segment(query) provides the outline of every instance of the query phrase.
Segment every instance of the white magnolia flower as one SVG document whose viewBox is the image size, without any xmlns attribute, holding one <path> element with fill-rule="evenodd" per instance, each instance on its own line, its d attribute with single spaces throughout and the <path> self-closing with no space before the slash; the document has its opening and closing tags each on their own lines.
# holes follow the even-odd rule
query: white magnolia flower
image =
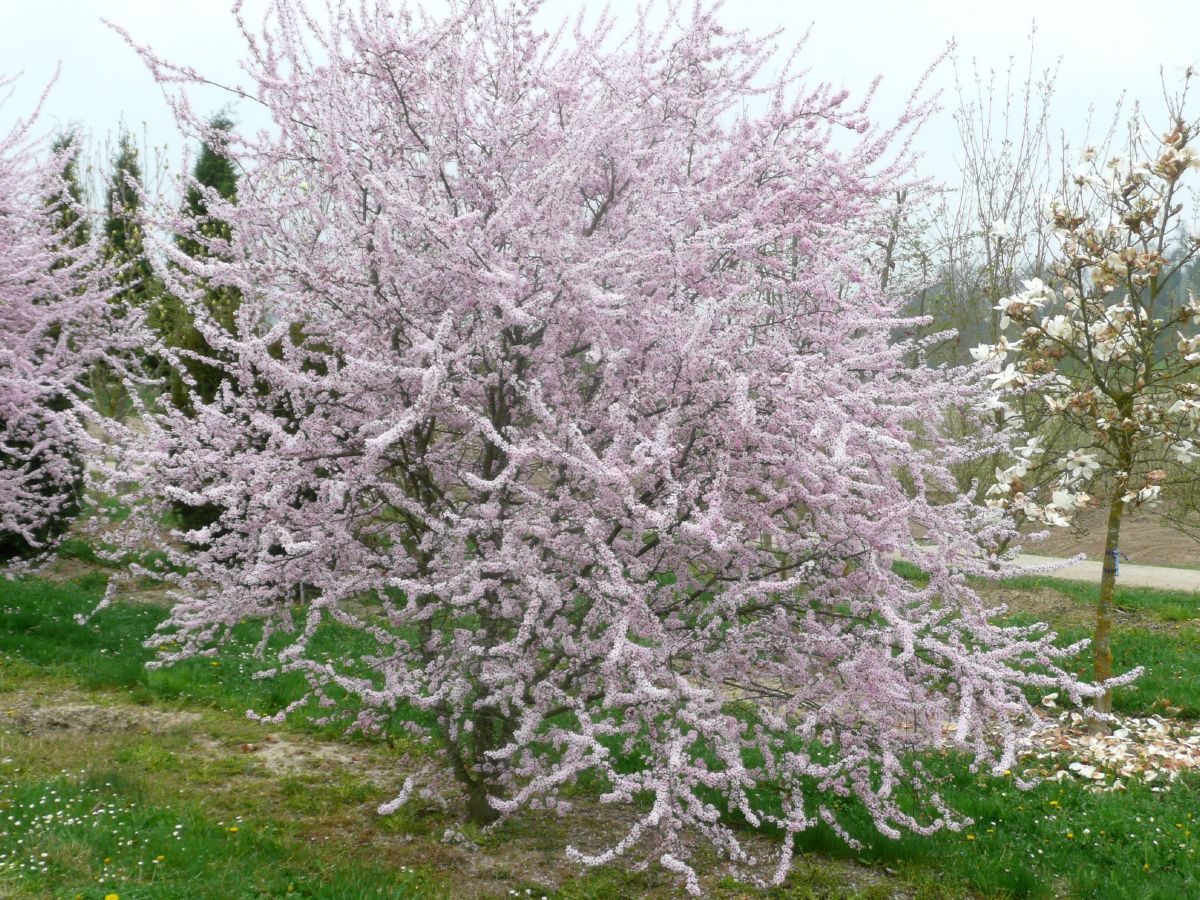
<svg viewBox="0 0 1200 900">
<path fill-rule="evenodd" d="M 1071 450 L 1066 454 L 1060 464 L 1065 470 L 1070 481 L 1090 479 L 1101 467 L 1094 455 L 1080 450 Z"/>
<path fill-rule="evenodd" d="M 1043 399 L 1048 409 L 1053 413 L 1062 413 L 1068 408 L 1068 401 L 1058 398 L 1050 394 L 1044 394 Z"/>
<path fill-rule="evenodd" d="M 1196 417 L 1200 416 L 1200 403 L 1190 398 L 1184 398 L 1177 401 L 1168 408 L 1168 414 L 1190 417 Z"/>
<path fill-rule="evenodd" d="M 1071 520 L 1059 510 L 1052 506 L 1046 506 L 1043 511 L 1043 520 L 1048 524 L 1058 527 L 1069 527 L 1071 524 Z"/>
<path fill-rule="evenodd" d="M 1122 501 L 1126 503 L 1148 503 L 1156 501 L 1161 491 L 1160 485 L 1149 485 L 1135 492 L 1128 492 L 1122 496 Z"/>
<path fill-rule="evenodd" d="M 1012 230 L 1010 226 L 1007 222 L 1001 220 L 993 223 L 988 230 L 991 237 L 996 238 L 1008 237 L 1012 234 Z"/>
<path fill-rule="evenodd" d="M 1021 386 L 1027 383 L 1027 378 L 1025 374 L 1017 370 L 1014 365 L 1010 363 L 1002 370 L 990 376 L 993 382 L 992 387 L 996 390 L 1003 390 Z"/>
<path fill-rule="evenodd" d="M 1014 482 L 1025 477 L 1027 473 L 1027 467 L 1019 463 L 1003 470 L 997 467 L 995 471 L 995 476 L 998 484 L 1010 485 Z"/>
<path fill-rule="evenodd" d="M 1188 146 L 1174 150 L 1172 155 L 1177 163 L 1182 167 L 1200 169 L 1200 155 L 1192 146 Z"/>
<path fill-rule="evenodd" d="M 1018 454 L 1023 458 L 1028 460 L 1037 455 L 1044 453 L 1044 447 L 1041 446 L 1043 439 L 1041 436 L 1032 436 L 1023 447 L 1017 448 Z"/>
<path fill-rule="evenodd" d="M 1177 462 L 1185 465 L 1195 460 L 1200 459 L 1200 451 L 1192 441 L 1184 439 L 1172 445 L 1170 449 L 1174 454 Z"/>
<path fill-rule="evenodd" d="M 1067 316 L 1061 314 L 1043 320 L 1042 325 L 1043 330 L 1051 337 L 1059 340 L 1068 341 L 1072 339 L 1075 330 L 1075 326 Z"/>
<path fill-rule="evenodd" d="M 973 359 L 979 362 L 1004 360 L 1007 350 L 999 345 L 981 344 L 971 348 L 969 352 Z"/>
<path fill-rule="evenodd" d="M 1056 490 L 1052 494 L 1051 506 L 1065 511 L 1074 509 L 1076 505 L 1076 495 L 1072 492 L 1061 490 Z"/>
<path fill-rule="evenodd" d="M 1003 418 L 1013 415 L 1013 408 L 1007 403 L 1003 401 L 999 395 L 995 394 L 988 394 L 982 405 L 984 409 L 989 412 L 998 413 Z"/>
</svg>

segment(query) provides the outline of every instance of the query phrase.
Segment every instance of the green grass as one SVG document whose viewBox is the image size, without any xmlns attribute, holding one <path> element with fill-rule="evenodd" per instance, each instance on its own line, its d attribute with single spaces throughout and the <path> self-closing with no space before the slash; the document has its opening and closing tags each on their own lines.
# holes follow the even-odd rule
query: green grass
<svg viewBox="0 0 1200 900">
<path fill-rule="evenodd" d="M 956 881 L 990 897 L 1178 898 L 1200 896 L 1200 778 L 1181 782 L 1159 794 L 1140 784 L 1123 793 L 1095 794 L 1078 785 L 1047 782 L 1032 790 L 1020 791 L 1007 780 L 974 776 L 963 767 L 945 763 L 948 782 L 943 788 L 944 799 L 954 808 L 972 817 L 976 823 L 960 833 L 944 832 L 925 839 L 911 834 L 894 841 L 873 835 L 863 816 L 852 830 L 870 844 L 862 853 L 864 859 L 900 870 L 931 869 L 944 873 L 949 886 Z M 818 828 L 800 838 L 802 848 L 832 851 L 838 838 Z"/>
<path fill-rule="evenodd" d="M 1118 583 L 1114 591 L 1114 605 L 1121 611 L 1145 614 L 1161 622 L 1184 622 L 1200 618 L 1200 592 L 1168 591 L 1122 585 Z M 1094 607 L 1099 600 L 1099 584 L 1080 582 L 1039 575 L 1030 575 L 1005 579 L 1000 582 L 1003 586 L 1018 589 L 1047 589 L 1054 590 L 1089 607 Z M 928 583 L 928 574 L 910 562 L 896 560 L 891 569 L 904 578 L 918 584 Z M 992 584 L 985 579 L 974 578 L 973 582 L 978 585 Z"/>
<path fill-rule="evenodd" d="M 1117 609 L 1127 612 L 1144 614 L 1161 622 L 1184 622 L 1200 618 L 1200 592 L 1165 591 L 1139 587 L 1131 587 L 1118 584 L 1114 591 L 1114 604 Z M 1046 576 L 1022 576 L 1004 580 L 1003 584 L 1008 587 L 1031 589 L 1052 589 L 1093 608 L 1099 599 L 1099 584 L 1069 581 Z"/>
<path fill-rule="evenodd" d="M 309 896 L 313 897 L 426 896 L 439 890 L 430 873 L 318 858 L 307 853 L 302 832 L 381 799 L 369 783 L 346 775 L 280 776 L 254 794 L 228 787 L 247 777 L 248 760 L 238 755 L 202 763 L 187 756 L 185 739 L 161 735 L 126 736 L 93 755 L 99 762 L 85 771 L 29 773 L 0 769 L 0 893 L 9 884 L 31 896 L 140 897 Z M 1126 792 L 1098 795 L 1077 784 L 1050 782 L 1024 793 L 1007 780 L 974 775 L 958 758 L 931 756 L 928 763 L 944 777 L 943 794 L 950 805 L 977 820 L 967 831 L 888 840 L 874 833 L 865 812 L 850 801 L 833 801 L 867 847 L 854 852 L 823 825 L 801 835 L 798 873 L 786 888 L 760 892 L 726 881 L 716 895 L 784 898 L 856 896 L 842 891 L 815 861 L 837 859 L 898 871 L 895 881 L 919 896 L 1174 898 L 1200 896 L 1200 780 L 1190 777 L 1159 793 L 1137 783 Z M 195 660 L 164 670 L 146 671 L 144 641 L 166 614 L 160 607 L 119 602 L 81 626 L 73 616 L 90 611 L 100 596 L 104 578 L 91 575 L 81 583 L 61 584 L 34 579 L 0 583 L 0 690 L 13 690 L 42 678 L 64 679 L 88 689 L 122 692 L 136 702 L 229 711 L 229 720 L 249 706 L 270 713 L 300 694 L 304 684 L 293 679 L 254 680 L 258 664 L 248 656 L 256 631 L 248 625 L 215 661 Z M 1117 630 L 1115 652 L 1121 666 L 1145 665 L 1144 678 L 1115 696 L 1118 711 L 1142 714 L 1178 707 L 1185 716 L 1200 716 L 1200 631 L 1168 624 L 1157 629 Z M 663 882 L 613 867 L 570 878 L 557 894 L 524 880 L 519 866 L 508 882 L 560 898 L 662 896 Z M 436 856 L 448 813 L 418 808 L 378 823 L 376 834 L 406 835 L 416 841 L 414 854 Z M 502 853 L 506 840 L 553 844 L 555 825 L 531 813 L 491 840 L 488 852 Z M 20 846 L 5 817 L 32 804 L 65 814 L 38 825 L 23 817 Z M 331 629 L 321 637 L 325 651 L 335 655 L 362 650 L 353 634 Z M 1179 600 L 1137 593 L 1136 606 L 1148 620 Z M 103 809 L 104 827 L 83 828 L 69 819 L 83 809 Z M 189 792 L 223 790 L 224 813 L 197 803 Z M 317 726 L 301 715 L 289 727 L 337 738 L 339 726 Z M 1063 593 L 1087 604 L 1086 584 Z M 230 833 L 232 809 L 250 825 Z M 172 836 L 179 823 L 185 825 L 186 843 Z M 1084 635 L 1078 628 L 1062 633 L 1063 641 Z M 173 799 L 164 792 L 178 783 L 181 793 Z"/>
<path fill-rule="evenodd" d="M 116 893 L 122 900 L 141 898 L 324 898 L 346 900 L 371 897 L 408 898 L 445 896 L 430 878 L 411 868 L 388 869 L 361 863 L 350 865 L 317 859 L 269 823 L 248 822 L 240 818 L 215 821 L 194 803 L 161 804 L 148 800 L 145 783 L 118 772 L 66 775 L 50 779 L 22 778 L 19 773 L 3 772 L 0 776 L 0 889 L 9 888 L 17 895 L 98 898 Z"/>
<path fill-rule="evenodd" d="M 87 689 L 128 689 L 138 701 L 180 701 L 242 712 L 248 709 L 271 716 L 306 693 L 308 684 L 298 672 L 262 680 L 254 675 L 270 666 L 252 655 L 262 629 L 253 622 L 236 627 L 232 638 L 213 659 L 191 659 L 163 669 L 147 669 L 145 665 L 155 655 L 143 645 L 166 617 L 166 610 L 159 605 L 118 602 L 92 616 L 104 589 L 104 576 L 93 573 L 80 581 L 65 584 L 38 579 L 23 579 L 0 583 L 0 653 L 36 666 L 41 671 L 74 680 Z M 358 656 L 378 650 L 375 644 L 359 632 L 331 625 L 320 628 L 311 645 L 312 652 L 336 658 Z M 330 737 L 342 737 L 345 727 L 337 721 L 317 724 L 337 711 L 352 715 L 358 708 L 352 699 L 343 695 L 337 710 L 302 707 L 290 716 L 292 726 Z M 394 719 L 418 718 L 421 714 L 398 709 Z M 288 637 L 280 633 L 273 644 L 283 643 Z M 84 625 L 75 620 L 80 616 L 91 616 Z"/>
<path fill-rule="evenodd" d="M 1134 624 L 1116 624 L 1113 634 L 1114 668 L 1118 675 L 1141 665 L 1146 669 L 1134 684 L 1114 691 L 1114 710 L 1119 713 L 1142 716 L 1169 712 L 1191 718 L 1200 717 L 1200 594 L 1117 586 L 1114 597 L 1115 607 L 1131 616 Z M 1052 590 L 1078 603 L 1080 611 L 1092 611 L 1098 600 L 1099 585 L 1055 579 L 1044 576 L 1025 576 L 1000 582 L 1007 589 Z M 1090 637 L 1091 629 L 1079 626 L 1077 617 L 1071 622 L 1048 621 L 1063 646 Z M 908 562 L 897 561 L 892 569 L 915 584 L 927 582 L 927 574 Z M 1086 650 L 1067 667 L 1087 678 L 1092 670 L 1090 650 Z M 1029 624 L 1041 620 L 1039 616 L 1016 612 L 1004 620 L 1016 624 Z"/>
<path fill-rule="evenodd" d="M 1150 630 L 1135 628 L 1115 629 L 1113 636 L 1114 668 L 1118 675 L 1139 666 L 1145 667 L 1142 675 L 1131 685 L 1113 690 L 1114 712 L 1129 715 L 1171 714 L 1191 718 L 1200 717 L 1200 630 L 1194 627 L 1182 627 L 1173 631 Z M 1062 628 L 1057 636 L 1060 643 L 1067 643 L 1089 637 L 1091 631 L 1075 628 Z M 1071 667 L 1083 677 L 1090 677 L 1092 662 L 1089 649 L 1074 661 Z"/>
</svg>

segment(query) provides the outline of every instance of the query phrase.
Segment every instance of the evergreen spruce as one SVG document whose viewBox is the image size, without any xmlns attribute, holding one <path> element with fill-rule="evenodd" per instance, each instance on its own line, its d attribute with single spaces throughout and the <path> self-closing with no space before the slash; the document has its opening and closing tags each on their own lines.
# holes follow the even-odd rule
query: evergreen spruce
<svg viewBox="0 0 1200 900">
<path fill-rule="evenodd" d="M 197 327 L 194 315 L 179 298 L 164 294 L 156 305 L 150 323 L 167 345 L 179 352 L 168 376 L 171 401 L 175 407 L 187 413 L 192 413 L 193 391 L 205 404 L 213 402 L 226 373 L 221 366 L 205 360 L 217 360 L 218 354 Z M 184 197 L 183 208 L 189 220 L 195 224 L 195 233 L 176 235 L 176 243 L 182 251 L 194 258 L 205 258 L 219 251 L 217 246 L 230 238 L 229 224 L 209 214 L 206 191 L 215 191 L 222 200 L 233 202 L 236 198 L 238 175 L 228 155 L 225 137 L 233 127 L 233 121 L 222 113 L 209 121 L 212 136 L 203 143 L 192 173 L 192 183 Z M 242 296 L 236 288 L 209 285 L 203 292 L 205 315 L 215 324 L 231 333 Z M 193 530 L 213 524 L 223 510 L 212 503 L 195 506 L 176 502 L 174 509 L 182 529 Z"/>
<path fill-rule="evenodd" d="M 52 143 L 52 153 L 60 162 L 61 189 L 47 198 L 47 204 L 53 211 L 53 225 L 55 232 L 61 236 L 61 243 L 64 248 L 79 248 L 87 243 L 91 235 L 91 224 L 80 212 L 83 205 L 83 190 L 79 178 L 78 165 L 80 142 L 79 135 L 72 130 L 58 135 Z"/>
<path fill-rule="evenodd" d="M 161 293 L 161 285 L 156 279 L 146 251 L 139 215 L 141 203 L 139 192 L 143 177 L 138 149 L 131 135 L 123 130 L 118 140 L 117 151 L 111 162 L 104 207 L 102 259 L 116 289 L 110 296 L 117 318 L 123 318 L 132 308 L 148 308 Z M 130 407 L 129 398 L 121 382 L 105 364 L 98 363 L 91 372 L 91 389 L 98 410 L 109 417 L 122 417 Z M 140 361 L 151 372 L 160 365 L 156 359 L 148 356 Z"/>
<path fill-rule="evenodd" d="M 176 236 L 177 245 L 192 258 L 203 258 L 214 253 L 214 244 L 226 241 L 229 236 L 229 224 L 209 215 L 204 189 L 215 190 L 223 200 L 232 201 L 236 198 L 237 174 L 228 156 L 223 138 L 232 128 L 234 123 L 226 116 L 218 113 L 209 123 L 213 137 L 203 143 L 192 173 L 192 183 L 185 195 L 183 207 L 190 220 L 197 223 L 196 233 Z M 150 323 L 167 345 L 180 351 L 179 360 L 168 376 L 172 403 L 179 409 L 191 411 L 191 389 L 206 403 L 211 402 L 219 389 L 224 374 L 221 368 L 205 361 L 217 355 L 196 325 L 193 313 L 177 298 L 166 295 L 156 304 Z M 209 287 L 204 294 L 206 313 L 214 322 L 232 333 L 236 313 L 241 301 L 241 292 L 229 287 Z"/>
<path fill-rule="evenodd" d="M 114 277 L 122 288 L 114 300 L 122 306 L 141 305 L 153 291 L 153 272 L 146 254 L 141 226 L 138 222 L 140 199 L 137 188 L 143 179 L 138 150 L 130 134 L 123 131 L 119 139 L 117 153 L 111 162 L 111 172 L 106 192 L 104 229 L 105 239 L 104 258 L 114 270 Z"/>
</svg>

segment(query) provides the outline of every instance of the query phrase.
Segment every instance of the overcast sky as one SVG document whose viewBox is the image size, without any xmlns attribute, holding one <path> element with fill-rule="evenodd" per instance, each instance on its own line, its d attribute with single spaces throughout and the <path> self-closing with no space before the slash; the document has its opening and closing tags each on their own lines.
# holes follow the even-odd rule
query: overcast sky
<svg viewBox="0 0 1200 900">
<path fill-rule="evenodd" d="M 1069 130 L 1077 128 L 1090 104 L 1107 112 L 1122 92 L 1152 103 L 1161 96 L 1159 68 L 1165 65 L 1168 79 L 1178 81 L 1185 66 L 1200 57 L 1200 2 L 1168 0 L 1145 6 L 1112 0 L 1006 0 L 990 3 L 950 0 L 850 0 L 817 3 L 800 0 L 730 0 L 722 15 L 730 25 L 762 30 L 784 27 L 785 41 L 798 39 L 811 24 L 814 28 L 804 55 L 814 77 L 861 92 L 877 72 L 885 78 L 876 108 L 882 120 L 894 115 L 922 72 L 953 38 L 964 63 L 976 58 L 983 69 L 1004 69 L 1012 56 L 1022 65 L 1028 59 L 1030 27 L 1037 21 L 1036 58 L 1044 65 L 1062 58 L 1054 108 L 1056 124 Z M 119 23 L 166 58 L 196 67 L 216 80 L 237 81 L 241 43 L 225 0 L 7 0 L 0 38 L 0 74 L 21 75 L 15 98 L 0 109 L 0 132 L 6 132 L 18 114 L 27 112 L 59 63 L 62 71 L 45 107 L 41 132 L 76 124 L 100 143 L 122 120 L 152 147 L 165 147 L 167 165 L 177 167 L 184 149 L 159 90 L 134 52 L 100 18 Z M 952 165 L 953 132 L 947 111 L 925 131 L 922 142 L 928 156 L 927 169 L 944 176 Z M 547 22 L 575 13 L 584 5 L 576 0 L 546 0 Z M 618 21 L 629 21 L 638 6 L 636 0 L 610 0 Z M 253 123 L 257 116 L 244 105 L 232 107 L 236 118 Z M 944 65 L 935 79 L 939 87 L 952 86 L 952 71 Z M 200 100 L 215 110 L 226 101 L 216 94 Z M 250 11 L 262 10 L 267 0 L 246 0 Z M 441 0 L 424 0 L 433 9 Z"/>
</svg>

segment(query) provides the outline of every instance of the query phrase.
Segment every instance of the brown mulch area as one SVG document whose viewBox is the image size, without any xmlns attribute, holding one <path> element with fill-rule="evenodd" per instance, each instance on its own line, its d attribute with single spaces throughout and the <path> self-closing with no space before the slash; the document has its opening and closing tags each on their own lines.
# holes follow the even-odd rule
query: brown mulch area
<svg viewBox="0 0 1200 900">
<path fill-rule="evenodd" d="M 1200 541 L 1196 537 L 1173 528 L 1160 516 L 1148 511 L 1136 511 L 1127 515 L 1122 524 L 1120 545 L 1129 562 L 1150 565 L 1200 567 Z M 1106 510 L 1090 510 L 1079 517 L 1076 528 L 1054 528 L 1046 539 L 1029 543 L 1023 548 L 1025 552 L 1046 556 L 1069 557 L 1084 552 L 1090 560 L 1102 559 L 1105 534 Z"/>
</svg>

